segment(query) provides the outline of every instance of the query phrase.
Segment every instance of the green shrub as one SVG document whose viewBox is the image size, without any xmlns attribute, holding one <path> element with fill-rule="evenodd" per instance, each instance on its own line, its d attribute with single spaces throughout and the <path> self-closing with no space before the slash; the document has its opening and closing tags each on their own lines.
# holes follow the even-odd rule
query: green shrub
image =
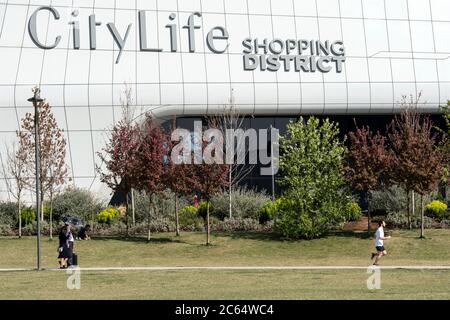
<svg viewBox="0 0 450 320">
<path fill-rule="evenodd" d="M 349 221 L 355 221 L 360 219 L 362 215 L 362 210 L 358 203 L 354 202 L 348 202 L 345 207 L 345 212 L 346 220 Z"/>
<path fill-rule="evenodd" d="M 14 236 L 14 232 L 9 224 L 0 224 L 0 236 Z"/>
<path fill-rule="evenodd" d="M 0 224 L 3 225 L 8 225 L 13 226 L 17 224 L 18 218 L 18 210 L 17 203 L 13 202 L 0 202 Z"/>
<path fill-rule="evenodd" d="M 106 224 L 110 224 L 114 221 L 116 220 L 116 219 L 119 215 L 119 210 L 116 208 L 110 207 L 101 211 L 97 216 L 97 221 L 100 223 Z"/>
<path fill-rule="evenodd" d="M 258 192 L 252 189 L 248 189 L 244 187 L 238 187 L 232 191 L 231 195 L 232 197 L 232 218 L 249 218 L 258 220 L 261 212 L 262 207 L 269 199 L 265 192 Z M 229 217 L 229 192 L 217 193 L 212 197 L 211 202 L 214 208 L 214 215 L 221 220 Z"/>
<path fill-rule="evenodd" d="M 203 220 L 198 214 L 198 209 L 191 205 L 188 205 L 184 207 L 179 211 L 179 223 L 182 228 L 195 226 L 199 224 L 203 224 Z"/>
<path fill-rule="evenodd" d="M 448 207 L 447 204 L 441 201 L 437 200 L 434 200 L 426 206 L 426 210 L 427 214 L 431 216 L 441 220 L 445 218 Z"/>
<path fill-rule="evenodd" d="M 36 220 L 36 214 L 33 208 L 29 207 L 25 207 L 21 209 L 21 214 L 22 226 L 26 226 L 31 224 L 32 222 Z"/>
<path fill-rule="evenodd" d="M 398 213 L 390 213 L 385 217 L 374 217 L 372 221 L 379 221 L 384 220 L 388 226 L 388 227 L 393 228 L 407 228 L 409 227 L 408 223 L 408 219 L 406 213 L 400 212 Z M 425 216 L 424 219 L 424 224 L 425 228 L 432 228 L 435 222 L 432 218 Z M 413 228 L 420 228 L 421 224 L 421 219 L 412 215 L 411 220 Z"/>
<path fill-rule="evenodd" d="M 281 197 L 277 199 L 276 198 L 275 202 L 271 201 L 272 200 L 268 201 L 261 207 L 259 221 L 262 225 L 263 224 L 269 221 L 275 220 L 276 217 L 278 213 L 279 209 L 283 202 L 287 201 L 285 198 Z"/>
<path fill-rule="evenodd" d="M 199 216 L 205 220 L 206 220 L 207 214 L 207 205 L 208 205 L 206 201 L 201 201 L 198 206 L 198 208 L 197 212 Z M 210 219 L 214 214 L 214 206 L 213 206 L 210 201 L 209 205 L 209 209 Z"/>
<path fill-rule="evenodd" d="M 284 188 L 283 197 L 287 200 L 282 203 L 278 212 L 275 225 L 284 237 L 292 239 L 304 238 L 309 239 L 321 236 L 331 227 L 343 222 L 346 218 L 344 207 L 348 200 L 344 192 L 345 183 L 342 173 L 345 148 L 344 143 L 340 140 L 338 124 L 332 122 L 327 119 L 321 120 L 315 117 L 311 117 L 306 120 L 301 118 L 296 122 L 289 123 L 287 127 L 287 134 L 280 139 L 280 166 L 283 176 L 279 184 Z"/>
<path fill-rule="evenodd" d="M 104 208 L 104 203 L 95 197 L 90 191 L 82 189 L 70 187 L 55 196 L 53 200 L 53 220 L 60 221 L 67 217 L 77 217 L 84 221 L 92 221 L 97 214 Z"/>
</svg>

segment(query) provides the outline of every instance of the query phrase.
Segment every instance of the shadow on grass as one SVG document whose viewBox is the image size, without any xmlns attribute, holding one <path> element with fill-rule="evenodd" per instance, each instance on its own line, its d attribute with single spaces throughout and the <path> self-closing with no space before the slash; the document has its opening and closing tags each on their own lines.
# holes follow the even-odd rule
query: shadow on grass
<svg viewBox="0 0 450 320">
<path fill-rule="evenodd" d="M 285 238 L 281 234 L 273 232 L 215 232 L 212 234 L 216 237 L 229 237 L 233 239 L 246 239 L 264 241 L 276 241 L 280 242 L 289 241 L 295 242 L 296 241 L 309 241 L 304 239 L 292 240 Z M 342 237 L 362 239 L 368 239 L 372 236 L 366 232 L 352 231 L 344 231 L 338 230 L 336 231 L 330 231 L 317 239 L 332 237 Z"/>
<path fill-rule="evenodd" d="M 174 238 L 166 237 L 155 237 L 150 239 L 150 241 L 147 240 L 147 237 L 139 235 L 135 235 L 137 236 L 127 236 L 129 237 L 123 236 L 96 236 L 91 240 L 96 241 L 109 241 L 111 240 L 127 242 L 142 243 L 157 243 L 161 244 L 170 243 L 180 243 L 187 244 L 187 242 L 183 241 L 184 240 Z"/>
</svg>

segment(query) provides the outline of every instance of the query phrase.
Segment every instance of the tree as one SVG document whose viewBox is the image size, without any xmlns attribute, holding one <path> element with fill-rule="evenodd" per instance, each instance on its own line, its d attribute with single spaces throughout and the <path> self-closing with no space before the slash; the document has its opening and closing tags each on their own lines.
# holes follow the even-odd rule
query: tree
<svg viewBox="0 0 450 320">
<path fill-rule="evenodd" d="M 213 135 L 209 138 L 205 132 L 205 134 L 200 141 L 194 141 L 194 143 L 201 143 L 204 151 L 201 164 L 191 164 L 192 174 L 192 185 L 196 191 L 200 193 L 201 197 L 206 203 L 207 208 L 205 225 L 206 223 L 206 245 L 211 245 L 210 236 L 210 205 L 211 197 L 216 193 L 222 191 L 227 184 L 228 171 L 229 169 L 228 165 L 224 164 L 222 154 L 223 150 L 219 143 L 218 148 L 212 149 L 210 154 L 206 155 L 206 150 L 216 142 L 215 139 L 218 137 Z M 220 130 L 215 127 L 215 122 L 208 122 L 209 129 L 216 130 L 221 134 Z M 217 161 L 220 157 L 222 161 Z"/>
<path fill-rule="evenodd" d="M 322 122 L 314 116 L 307 120 L 300 118 L 298 122 L 291 122 L 287 127 L 287 134 L 280 139 L 280 167 L 284 175 L 279 183 L 284 188 L 283 197 L 276 223 L 276 227 L 286 238 L 300 238 L 311 239 L 322 235 L 330 225 L 344 221 L 345 217 L 343 192 L 344 184 L 343 172 L 344 144 L 339 139 L 339 129 L 337 124 L 331 122 L 327 119 Z"/>
<path fill-rule="evenodd" d="M 18 149 L 14 143 L 10 150 L 7 146 L 6 162 L 7 170 L 12 179 L 14 186 L 12 186 L 6 178 L 6 183 L 9 193 L 14 197 L 17 202 L 17 206 L 18 222 L 19 226 L 18 233 L 19 238 L 23 237 L 22 236 L 22 224 L 21 213 L 22 195 L 24 190 L 28 184 L 27 166 L 26 165 L 27 155 L 26 150 L 20 147 Z"/>
<path fill-rule="evenodd" d="M 50 204 L 53 199 L 54 190 L 65 183 L 68 178 L 68 167 L 65 162 L 66 154 L 66 140 L 63 134 L 63 130 L 59 128 L 58 124 L 53 114 L 50 104 L 45 101 L 39 104 L 39 128 L 40 170 L 40 177 L 39 181 L 42 204 L 43 209 L 44 203 L 44 196 L 50 193 Z M 26 161 L 28 176 L 34 176 L 35 168 L 35 148 L 34 125 L 34 115 L 28 112 L 21 121 L 21 130 L 17 131 L 20 147 L 27 156 Z M 42 208 L 42 213 L 40 219 L 44 220 L 44 211 Z M 52 213 L 50 210 L 50 221 Z M 28 180 L 30 184 L 33 182 Z"/>
<path fill-rule="evenodd" d="M 407 193 L 416 192 L 422 196 L 430 192 L 436 188 L 443 175 L 443 159 L 442 154 L 438 151 L 436 143 L 436 135 L 432 133 L 433 126 L 429 116 L 422 115 L 417 111 L 417 106 L 420 96 L 416 100 L 411 96 L 408 101 L 404 96 L 402 102 L 402 111 L 400 115 L 395 117 L 389 127 L 389 137 L 392 153 L 392 164 L 389 176 L 391 180 L 405 189 Z M 409 196 L 408 199 L 408 222 L 410 230 L 412 228 L 411 217 L 409 206 Z M 423 204 L 422 207 L 422 226 L 421 228 L 423 236 Z"/>
<path fill-rule="evenodd" d="M 143 179 L 142 174 L 143 174 L 139 158 L 140 136 L 140 129 L 135 125 L 130 124 L 123 120 L 116 124 L 112 130 L 106 146 L 97 154 L 102 162 L 104 168 L 100 167 L 96 168 L 102 182 L 106 184 L 114 192 L 120 192 L 126 195 L 130 192 L 132 188 L 136 188 Z M 126 205 L 127 209 L 126 216 L 127 236 L 129 235 L 128 230 L 128 202 Z"/>
<path fill-rule="evenodd" d="M 239 185 L 253 170 L 255 166 L 253 165 L 244 163 L 249 154 L 249 150 L 252 146 L 251 140 L 249 143 L 249 148 L 246 148 L 246 137 L 244 131 L 244 126 L 245 116 L 241 115 L 234 102 L 233 93 L 228 104 L 224 106 L 222 112 L 218 115 L 209 118 L 208 121 L 213 124 L 214 127 L 219 129 L 225 138 L 227 147 L 231 147 L 225 151 L 228 153 L 234 152 L 234 157 L 227 162 L 229 167 L 228 171 L 228 175 L 229 211 L 229 218 L 232 219 L 232 199 L 233 189 Z M 255 136 L 254 140 L 256 143 L 257 139 Z"/>
<path fill-rule="evenodd" d="M 387 148 L 386 138 L 378 132 L 375 134 L 371 132 L 369 127 L 357 128 L 355 132 L 351 132 L 348 134 L 350 146 L 346 154 L 346 162 L 344 169 L 345 178 L 353 190 L 365 192 L 376 190 L 382 186 L 384 175 L 390 167 L 391 159 L 391 155 Z M 370 208 L 369 206 L 368 217 L 368 232 L 370 232 Z"/>
<path fill-rule="evenodd" d="M 149 197 L 150 203 L 150 209 L 147 216 L 148 218 L 147 240 L 150 241 L 151 237 L 150 223 L 151 221 L 151 212 L 157 209 L 153 200 L 155 195 L 164 191 L 165 187 L 163 177 L 166 173 L 165 162 L 167 158 L 168 149 L 168 140 L 166 135 L 159 124 L 155 122 L 151 115 L 147 115 L 145 121 L 140 129 L 139 142 L 137 148 L 136 159 L 139 165 L 140 171 L 139 177 L 136 183 L 136 188 L 142 191 L 146 191 Z"/>
</svg>

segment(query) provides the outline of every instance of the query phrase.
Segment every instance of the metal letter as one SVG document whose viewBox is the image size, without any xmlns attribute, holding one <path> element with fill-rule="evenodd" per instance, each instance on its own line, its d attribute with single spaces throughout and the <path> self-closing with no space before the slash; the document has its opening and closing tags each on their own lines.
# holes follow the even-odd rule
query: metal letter
<svg viewBox="0 0 450 320">
<path fill-rule="evenodd" d="M 221 50 L 216 48 L 214 44 L 214 40 L 228 40 L 229 36 L 228 32 L 227 31 L 224 27 L 215 27 L 208 33 L 207 38 L 207 45 L 210 50 L 214 53 L 218 54 L 223 53 L 228 49 L 229 45 L 228 42 L 226 46 L 223 50 Z M 223 34 L 219 36 L 215 36 L 214 33 L 215 30 L 218 30 Z"/>
<path fill-rule="evenodd" d="M 140 44 L 140 49 L 141 51 L 152 52 L 160 52 L 163 50 L 161 49 L 156 49 L 148 48 L 147 45 L 147 33 L 146 26 L 147 28 L 146 17 L 146 12 L 144 11 L 139 11 L 139 15 L 138 16 L 139 20 L 139 24 Z"/>
<path fill-rule="evenodd" d="M 198 26 L 195 26 L 194 23 L 194 17 L 196 16 L 201 17 L 201 14 L 198 12 L 194 12 L 196 13 L 191 14 L 188 19 L 188 24 L 182 28 L 188 29 L 189 49 L 190 52 L 195 52 L 195 33 L 194 35 L 195 29 L 199 29 L 202 27 Z"/>
<path fill-rule="evenodd" d="M 129 24 L 126 32 L 124 38 L 121 37 L 114 24 L 115 23 L 108 23 L 107 26 L 113 36 L 114 39 L 120 51 L 117 58 L 116 63 L 117 65 L 119 62 L 124 48 L 130 31 L 133 24 Z"/>
<path fill-rule="evenodd" d="M 37 15 L 40 11 L 45 10 L 49 11 L 53 16 L 55 20 L 59 20 L 60 18 L 59 12 L 55 9 L 51 7 L 46 6 L 42 6 L 35 10 L 35 11 L 31 16 L 28 25 L 28 29 L 31 39 L 36 46 L 42 49 L 54 49 L 59 43 L 61 39 L 61 36 L 57 36 L 57 37 L 54 44 L 49 46 L 46 45 L 41 43 L 38 39 L 37 32 Z"/>
</svg>

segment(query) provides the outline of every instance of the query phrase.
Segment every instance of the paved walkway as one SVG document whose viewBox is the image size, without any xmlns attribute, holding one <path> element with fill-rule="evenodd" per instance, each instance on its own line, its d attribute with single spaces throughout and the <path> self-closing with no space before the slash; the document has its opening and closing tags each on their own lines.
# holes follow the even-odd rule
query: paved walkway
<svg viewBox="0 0 450 320">
<path fill-rule="evenodd" d="M 169 267 L 102 267 L 80 268 L 81 271 L 88 271 L 92 272 L 99 271 L 197 271 L 208 270 L 225 271 L 229 270 L 233 271 L 248 270 L 254 271 L 277 270 L 357 270 L 366 270 L 371 267 L 376 267 L 369 264 L 369 266 L 221 266 L 199 267 L 192 266 L 188 267 L 177 266 Z M 378 268 L 385 270 L 450 270 L 450 265 L 446 266 L 379 266 Z M 29 268 L 6 268 L 0 269 L 0 273 L 13 272 L 19 272 L 34 271 L 37 269 Z M 66 271 L 71 269 L 43 269 L 43 271 Z"/>
</svg>

